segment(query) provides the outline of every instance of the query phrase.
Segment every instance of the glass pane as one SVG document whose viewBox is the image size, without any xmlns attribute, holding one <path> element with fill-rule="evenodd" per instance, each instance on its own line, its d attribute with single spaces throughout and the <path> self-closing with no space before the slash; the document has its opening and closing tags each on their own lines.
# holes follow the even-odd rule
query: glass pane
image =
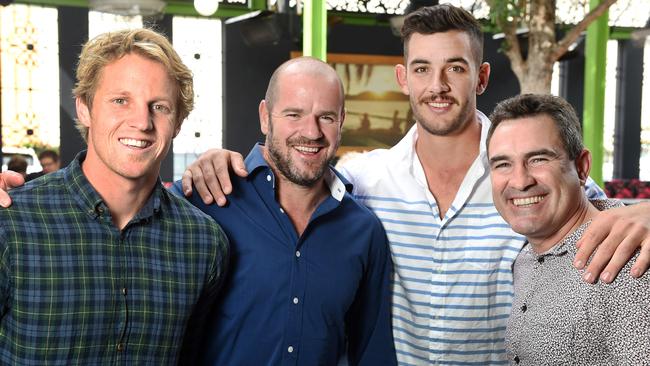
<svg viewBox="0 0 650 366">
<path fill-rule="evenodd" d="M 40 7 L 16 4 L 0 8 L 0 58 L 2 74 L 1 82 L 2 124 L 2 132 L 3 146 L 43 148 L 58 148 L 60 141 L 59 118 L 59 101 L 58 28 L 58 14 L 55 8 Z"/>
<path fill-rule="evenodd" d="M 124 29 L 140 28 L 143 25 L 141 16 L 126 16 L 94 11 L 89 11 L 88 15 L 89 17 L 89 39 L 91 39 L 98 35 L 106 32 Z"/>
<path fill-rule="evenodd" d="M 222 146 L 222 62 L 221 21 L 214 19 L 183 17 L 173 17 L 173 44 L 183 61 L 192 71 L 194 75 L 195 104 L 192 112 L 184 122 L 179 135 L 175 138 L 173 147 L 174 153 L 174 179 L 180 179 L 185 167 L 195 160 L 202 152 L 208 149 Z"/>
</svg>

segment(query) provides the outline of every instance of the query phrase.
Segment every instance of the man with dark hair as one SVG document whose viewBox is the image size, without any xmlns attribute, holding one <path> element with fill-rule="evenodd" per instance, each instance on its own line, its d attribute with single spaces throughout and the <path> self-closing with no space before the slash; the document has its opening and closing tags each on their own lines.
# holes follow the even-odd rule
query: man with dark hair
<svg viewBox="0 0 650 366">
<path fill-rule="evenodd" d="M 164 36 L 148 29 L 133 29 L 102 34 L 86 43 L 79 57 L 75 95 L 78 121 L 88 145 L 67 167 L 11 191 L 13 206 L 0 212 L 0 365 L 78 364 L 83 365 L 158 365 L 193 364 L 197 346 L 204 337 L 206 315 L 214 303 L 224 273 L 227 256 L 227 240 L 217 224 L 190 204 L 165 190 L 159 178 L 160 165 L 189 110 L 193 99 L 193 76 Z"/>
<path fill-rule="evenodd" d="M 576 243 L 599 211 L 581 194 L 591 166 L 591 154 L 583 147 L 579 120 L 570 104 L 558 96 L 529 94 L 512 98 L 499 103 L 490 118 L 492 122 L 487 139 L 493 196 L 496 208 L 513 230 L 526 237 L 527 243 L 514 262 L 514 301 L 506 332 L 506 344 L 511 364 L 539 365 L 650 365 L 650 277 L 644 276 L 637 280 L 630 277 L 631 263 L 626 264 L 619 276 L 610 284 L 601 283 L 590 285 L 584 282 L 571 263 L 577 251 Z"/>
<path fill-rule="evenodd" d="M 7 169 L 15 172 L 20 174 L 24 177 L 26 177 L 27 173 L 27 171 L 28 163 L 26 159 L 19 155 L 14 155 L 7 163 Z"/>
<path fill-rule="evenodd" d="M 46 174 L 59 170 L 60 166 L 59 156 L 56 151 L 52 150 L 45 150 L 38 154 L 38 158 L 41 165 L 43 169 L 43 173 Z"/>
<path fill-rule="evenodd" d="M 31 173 L 26 175 L 25 181 L 30 181 L 37 178 L 49 173 L 56 171 L 60 168 L 60 163 L 58 154 L 53 150 L 45 150 L 38 154 L 38 158 L 40 163 L 42 167 L 42 171 L 38 172 Z"/>
</svg>

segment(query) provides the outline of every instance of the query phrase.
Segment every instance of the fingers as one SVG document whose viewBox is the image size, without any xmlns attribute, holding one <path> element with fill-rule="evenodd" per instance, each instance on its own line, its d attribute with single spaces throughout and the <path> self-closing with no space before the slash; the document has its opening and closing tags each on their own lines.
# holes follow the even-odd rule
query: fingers
<svg viewBox="0 0 650 366">
<path fill-rule="evenodd" d="M 588 282 L 593 283 L 599 278 L 603 283 L 611 283 L 637 250 L 639 241 L 634 237 L 628 237 L 621 240 L 621 238 L 608 238 L 599 246 L 592 260 L 583 275 L 583 279 Z M 615 244 L 620 241 L 620 244 Z"/>
<path fill-rule="evenodd" d="M 232 151 L 230 157 L 233 170 L 238 176 L 243 178 L 247 176 L 248 174 L 247 170 L 246 170 L 243 156 L 240 154 Z"/>
<path fill-rule="evenodd" d="M 578 268 L 584 268 L 591 254 L 594 253 L 592 260 L 586 268 L 582 276 L 584 281 L 590 283 L 595 283 L 602 271 L 614 254 L 616 248 L 611 245 L 604 242 L 599 246 L 593 242 L 589 242 L 582 245 L 579 250 L 574 261 L 574 265 Z"/>
<path fill-rule="evenodd" d="M 203 187 L 199 192 L 202 197 L 209 196 L 214 199 L 219 206 L 223 206 L 227 203 L 226 194 L 230 194 L 232 190 L 230 183 L 227 159 L 226 157 L 219 155 L 220 156 L 215 156 L 209 160 L 202 160 L 200 165 L 202 170 L 205 192 L 203 192 Z"/>
<path fill-rule="evenodd" d="M 589 258 L 594 252 L 597 246 L 603 241 L 607 234 L 596 225 L 598 219 L 595 219 L 576 244 L 578 248 L 573 264 L 578 269 L 583 269 L 585 266 Z"/>
<path fill-rule="evenodd" d="M 248 174 L 246 170 L 243 156 L 239 153 L 226 150 L 216 149 L 211 149 L 202 154 L 198 159 L 187 168 L 183 175 L 182 181 L 183 191 L 187 197 L 192 194 L 192 184 L 194 185 L 194 189 L 201 198 L 205 204 L 211 204 L 214 200 L 219 206 L 223 206 L 227 203 L 226 195 L 232 193 L 232 185 L 230 177 L 230 169 L 231 167 L 238 176 L 245 178 Z"/>
<path fill-rule="evenodd" d="M 593 283 L 599 279 L 606 283 L 612 282 L 621 270 L 640 247 L 641 250 L 630 273 L 636 277 L 641 276 L 648 268 L 650 264 L 650 206 L 644 205 L 636 205 L 604 211 L 596 216 L 577 244 L 579 249 L 574 262 L 574 266 L 580 269 L 584 267 L 592 253 L 595 253 L 584 273 L 583 278 L 586 282 Z"/>
<path fill-rule="evenodd" d="M 21 186 L 25 183 L 24 177 L 20 174 L 9 170 L 0 174 L 0 206 L 5 207 L 9 207 L 11 204 L 11 199 L 8 193 L 7 193 L 9 189 Z"/>
<path fill-rule="evenodd" d="M 639 254 L 634 264 L 631 269 L 631 273 L 633 277 L 637 278 L 642 276 L 646 272 L 650 266 L 650 239 L 646 239 L 643 244 Z"/>
<path fill-rule="evenodd" d="M 2 190 L 0 190 L 0 206 L 4 208 L 6 208 L 10 206 L 11 204 L 11 199 L 9 195 L 6 191 Z"/>
<path fill-rule="evenodd" d="M 193 192 L 192 187 L 192 174 L 190 169 L 186 169 L 182 176 L 181 180 L 182 186 L 182 190 L 184 194 L 187 198 L 191 196 Z"/>
</svg>

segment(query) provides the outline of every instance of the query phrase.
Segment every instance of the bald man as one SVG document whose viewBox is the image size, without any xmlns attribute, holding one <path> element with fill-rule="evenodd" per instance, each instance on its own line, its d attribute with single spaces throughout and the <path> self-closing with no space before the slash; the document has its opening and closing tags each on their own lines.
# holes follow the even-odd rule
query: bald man
<svg viewBox="0 0 650 366">
<path fill-rule="evenodd" d="M 350 365 L 396 365 L 391 327 L 389 280 L 392 266 L 385 233 L 378 219 L 349 195 L 351 187 L 329 164 L 339 145 L 344 117 L 344 95 L 341 82 L 334 70 L 322 61 L 310 58 L 297 58 L 284 63 L 273 73 L 264 99 L 259 104 L 260 128 L 266 137 L 264 145 L 256 144 L 244 162 L 250 174 L 245 178 L 236 178 L 233 183 L 236 188 L 227 206 L 205 205 L 198 194 L 189 197 L 190 201 L 221 224 L 231 243 L 231 268 L 222 292 L 222 297 L 210 320 L 212 331 L 204 344 L 205 365 L 336 365 L 344 357 Z M 181 183 L 177 182 L 172 189 L 182 197 Z"/>
</svg>

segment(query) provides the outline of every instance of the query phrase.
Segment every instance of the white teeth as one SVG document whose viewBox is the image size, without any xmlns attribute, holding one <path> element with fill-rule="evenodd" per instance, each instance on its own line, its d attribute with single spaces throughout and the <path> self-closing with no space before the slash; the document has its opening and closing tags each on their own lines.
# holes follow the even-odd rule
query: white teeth
<svg viewBox="0 0 650 366">
<path fill-rule="evenodd" d="M 299 151 L 309 153 L 317 153 L 319 150 L 319 148 L 317 147 L 297 146 L 295 146 L 293 147 Z"/>
<path fill-rule="evenodd" d="M 147 141 L 139 140 L 128 138 L 123 138 L 118 141 L 127 146 L 142 148 L 146 147 L 149 143 Z"/>
<path fill-rule="evenodd" d="M 513 199 L 513 204 L 516 206 L 523 206 L 535 204 L 541 202 L 544 198 L 544 196 L 532 196 L 534 197 L 519 198 Z"/>
<path fill-rule="evenodd" d="M 427 103 L 431 106 L 435 108 L 443 108 L 447 107 L 452 103 L 442 102 L 430 102 L 432 103 Z"/>
</svg>

